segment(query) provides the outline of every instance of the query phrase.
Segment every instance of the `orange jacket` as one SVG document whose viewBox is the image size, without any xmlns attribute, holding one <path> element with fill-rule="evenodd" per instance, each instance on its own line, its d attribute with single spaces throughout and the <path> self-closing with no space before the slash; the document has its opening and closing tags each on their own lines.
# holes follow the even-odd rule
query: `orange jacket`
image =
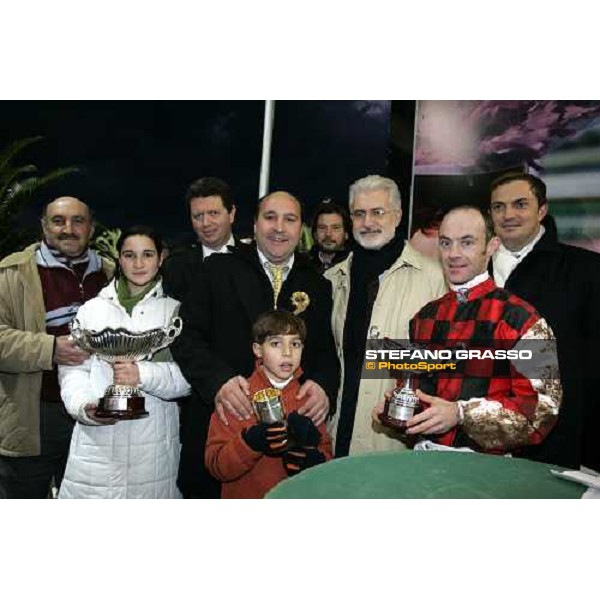
<svg viewBox="0 0 600 600">
<path fill-rule="evenodd" d="M 288 477 L 281 457 L 266 456 L 251 449 L 242 439 L 242 431 L 258 423 L 256 416 L 240 421 L 230 417 L 228 426 L 224 425 L 215 412 L 211 418 L 205 454 L 206 467 L 214 477 L 222 482 L 222 498 L 261 498 L 275 485 Z M 286 413 L 296 411 L 304 404 L 305 400 L 297 400 L 296 395 L 300 388 L 297 371 L 292 381 L 282 390 L 282 398 Z M 257 367 L 249 380 L 251 394 L 272 386 L 261 367 Z M 324 423 L 318 427 L 321 434 L 321 440 L 318 448 L 325 456 L 326 460 L 330 460 L 332 456 L 331 442 Z"/>
</svg>

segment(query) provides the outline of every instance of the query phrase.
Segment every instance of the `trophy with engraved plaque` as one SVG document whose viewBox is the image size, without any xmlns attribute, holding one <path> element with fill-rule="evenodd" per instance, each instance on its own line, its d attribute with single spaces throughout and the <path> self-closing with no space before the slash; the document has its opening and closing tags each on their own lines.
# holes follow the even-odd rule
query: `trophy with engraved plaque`
<svg viewBox="0 0 600 600">
<path fill-rule="evenodd" d="M 382 422 L 386 425 L 394 428 L 402 432 L 406 430 L 408 421 L 420 410 L 420 401 L 416 393 L 414 384 L 415 374 L 407 372 L 404 379 L 403 386 L 394 388 L 391 398 L 386 399 L 383 412 L 380 417 Z"/>
<path fill-rule="evenodd" d="M 382 423 L 386 425 L 402 432 L 406 431 L 408 421 L 421 410 L 421 404 L 416 392 L 417 387 L 416 382 L 420 371 L 412 371 L 406 368 L 403 372 L 403 384 L 394 389 L 390 398 L 386 398 L 383 411 L 380 417 Z M 416 348 L 416 346 L 412 344 L 405 346 L 385 337 L 381 340 L 383 348 L 396 350 L 399 349 L 405 350 L 409 347 Z M 376 334 L 372 339 L 378 339 L 380 335 Z"/>
</svg>

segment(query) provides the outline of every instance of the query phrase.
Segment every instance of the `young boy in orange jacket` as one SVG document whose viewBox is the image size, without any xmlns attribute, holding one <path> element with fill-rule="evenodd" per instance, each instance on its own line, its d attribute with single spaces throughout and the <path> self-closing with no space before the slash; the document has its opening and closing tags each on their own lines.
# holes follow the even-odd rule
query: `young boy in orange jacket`
<svg viewBox="0 0 600 600">
<path fill-rule="evenodd" d="M 286 311 L 276 310 L 262 314 L 253 326 L 253 352 L 257 359 L 257 365 L 249 380 L 251 397 L 258 392 L 270 388 L 279 389 L 287 421 L 270 424 L 259 423 L 256 417 L 239 421 L 233 419 L 225 426 L 215 413 L 211 419 L 205 454 L 206 465 L 211 474 L 222 482 L 222 498 L 261 498 L 274 486 L 287 477 L 310 467 L 324 462 L 332 457 L 331 441 L 323 423 L 317 428 L 309 418 L 297 413 L 304 401 L 296 398 L 300 385 L 298 380 L 302 373 L 300 366 L 303 347 L 306 337 L 306 327 L 301 319 Z"/>
</svg>

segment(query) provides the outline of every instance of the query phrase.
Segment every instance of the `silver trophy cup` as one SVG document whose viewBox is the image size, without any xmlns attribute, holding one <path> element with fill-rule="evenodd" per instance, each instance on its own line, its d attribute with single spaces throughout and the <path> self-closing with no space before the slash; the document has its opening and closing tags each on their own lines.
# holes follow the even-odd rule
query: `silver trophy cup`
<svg viewBox="0 0 600 600">
<path fill-rule="evenodd" d="M 180 334 L 182 327 L 182 321 L 180 317 L 174 317 L 169 325 L 142 332 L 131 332 L 124 328 L 106 328 L 98 332 L 89 331 L 83 328 L 76 318 L 71 325 L 71 337 L 78 347 L 112 364 L 121 361 L 137 361 L 149 357 L 159 350 L 165 348 Z M 99 401 L 96 416 L 101 418 L 134 419 L 145 417 L 149 414 L 145 409 L 145 402 L 144 397 L 137 386 L 131 386 L 112 384 L 107 387 L 104 395 Z"/>
</svg>

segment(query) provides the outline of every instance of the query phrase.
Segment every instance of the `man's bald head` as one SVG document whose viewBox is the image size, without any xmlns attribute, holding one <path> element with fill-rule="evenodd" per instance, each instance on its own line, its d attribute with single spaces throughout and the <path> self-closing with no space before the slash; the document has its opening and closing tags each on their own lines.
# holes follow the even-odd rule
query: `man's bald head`
<svg viewBox="0 0 600 600">
<path fill-rule="evenodd" d="M 86 251 L 91 237 L 94 231 L 93 215 L 87 204 L 74 197 L 64 196 L 52 201 L 45 206 L 42 218 L 42 227 L 46 243 L 52 248 L 71 258 L 78 257 Z"/>
<path fill-rule="evenodd" d="M 300 201 L 288 192 L 278 191 L 266 196 L 259 201 L 254 223 L 254 231 L 257 247 L 272 264 L 282 264 L 288 261 L 299 243 L 302 227 L 302 209 Z"/>
<path fill-rule="evenodd" d="M 266 201 L 271 199 L 280 200 L 290 200 L 297 204 L 299 211 L 300 217 L 302 220 L 303 208 L 302 204 L 300 200 L 291 194 L 285 191 L 276 191 L 268 194 L 259 199 L 256 207 L 255 216 L 255 221 L 261 211 L 261 208 Z"/>
<path fill-rule="evenodd" d="M 63 207 L 65 203 L 70 203 L 74 205 L 81 205 L 82 208 L 85 207 L 92 222 L 93 222 L 94 218 L 93 212 L 87 204 L 75 197 L 69 196 L 61 196 L 47 203 L 43 209 L 42 218 L 45 218 L 48 213 L 48 209 L 54 205 L 59 204 Z"/>
</svg>

